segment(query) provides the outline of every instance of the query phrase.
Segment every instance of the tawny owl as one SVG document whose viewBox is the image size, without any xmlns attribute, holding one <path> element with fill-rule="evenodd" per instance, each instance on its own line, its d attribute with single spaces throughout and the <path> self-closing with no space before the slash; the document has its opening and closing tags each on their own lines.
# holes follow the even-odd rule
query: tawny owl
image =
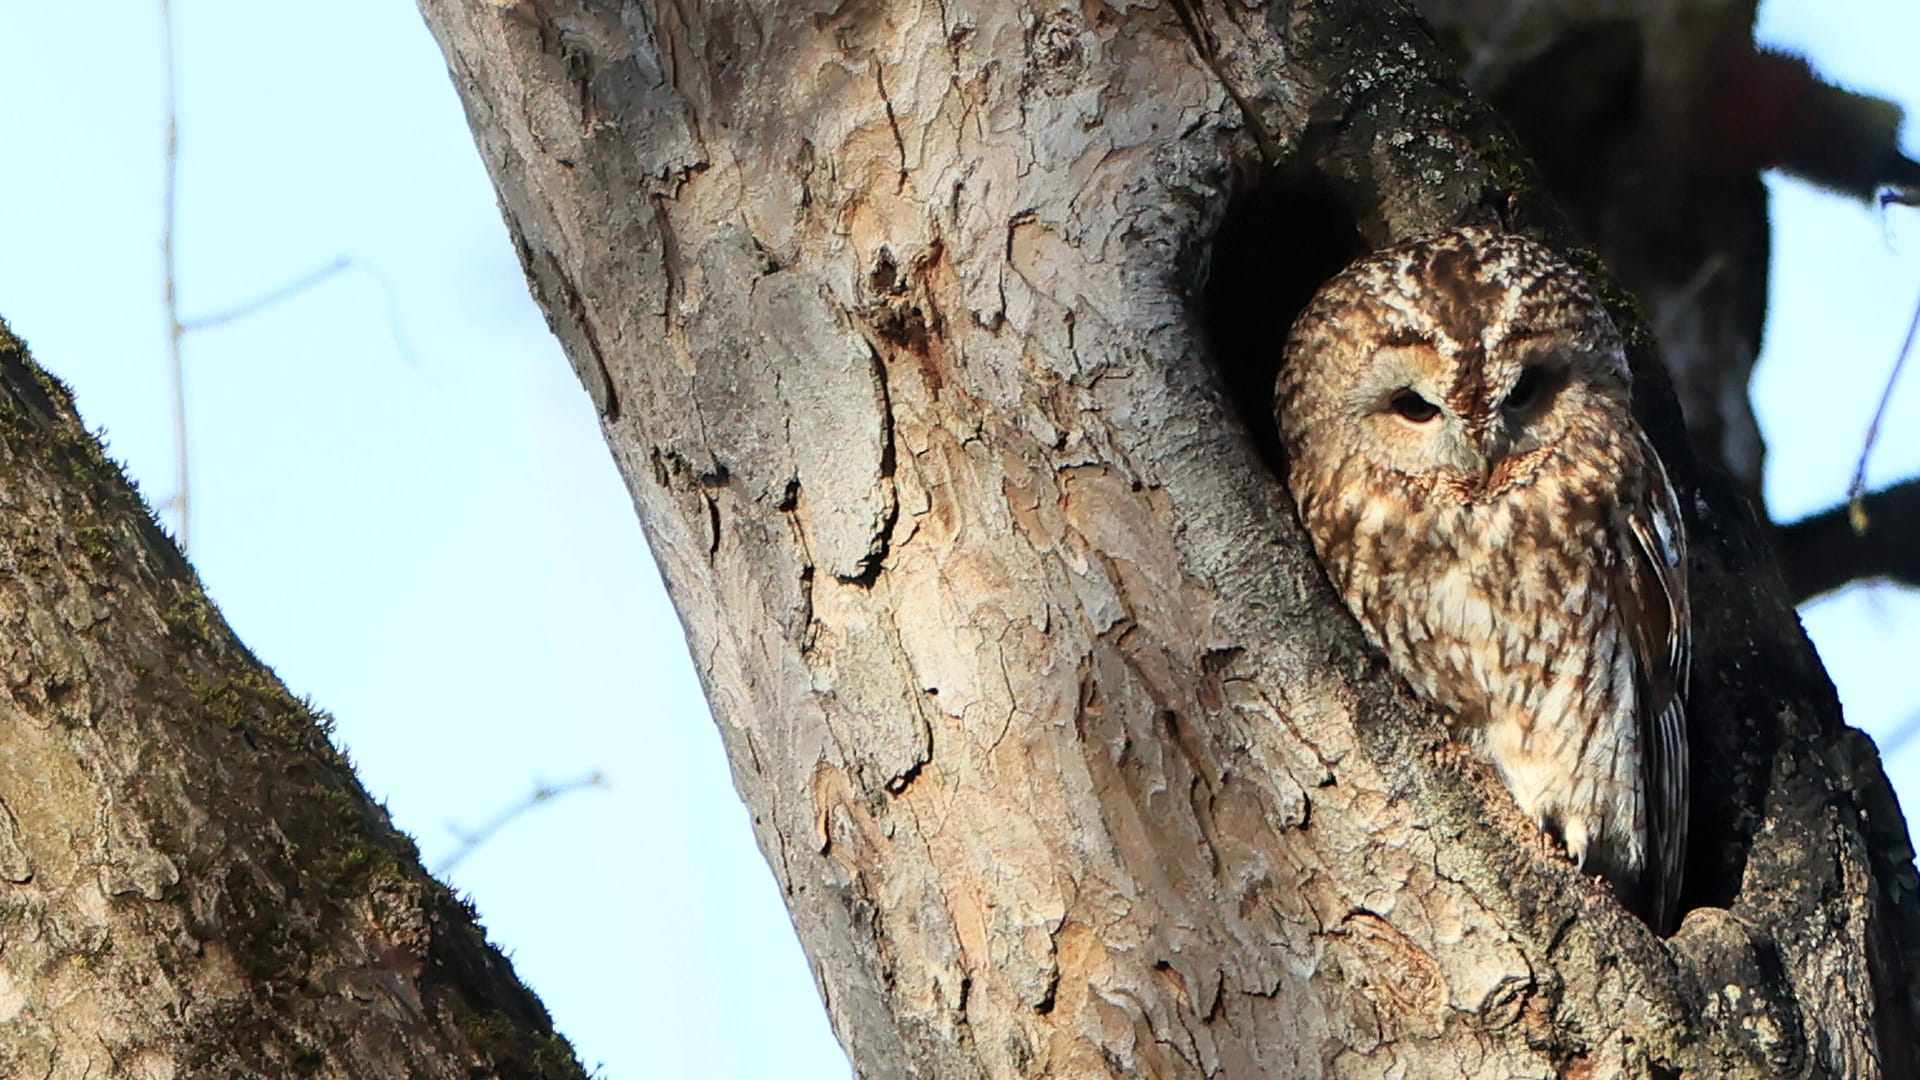
<svg viewBox="0 0 1920 1080">
<path fill-rule="evenodd" d="M 1666 470 L 1632 415 L 1623 340 L 1593 291 L 1567 262 L 1534 241 L 1477 227 L 1459 229 L 1381 251 L 1350 267 L 1322 288 L 1294 325 L 1277 388 L 1277 413 L 1289 460 L 1289 483 L 1320 560 L 1368 637 L 1417 693 L 1442 708 L 1455 734 L 1493 765 L 1523 811 L 1664 933 L 1675 918 L 1687 823 L 1688 769 L 1685 716 L 1690 636 L 1684 531 Z"/>
</svg>

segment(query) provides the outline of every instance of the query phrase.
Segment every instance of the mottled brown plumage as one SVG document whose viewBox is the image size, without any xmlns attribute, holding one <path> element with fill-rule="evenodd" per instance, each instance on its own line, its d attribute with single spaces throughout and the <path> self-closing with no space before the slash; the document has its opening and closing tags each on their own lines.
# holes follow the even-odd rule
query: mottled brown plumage
<svg viewBox="0 0 1920 1080">
<path fill-rule="evenodd" d="M 1492 763 L 1522 809 L 1663 932 L 1675 919 L 1686 829 L 1688 772 L 1684 710 L 1690 643 L 1684 536 L 1677 504 L 1662 465 L 1631 413 L 1624 343 L 1591 289 L 1565 260 L 1525 238 L 1469 227 L 1395 247 L 1357 262 L 1322 288 L 1292 328 L 1276 406 L 1289 460 L 1289 482 L 1322 564 L 1369 637 L 1417 693 L 1445 710 L 1456 734 Z"/>
</svg>

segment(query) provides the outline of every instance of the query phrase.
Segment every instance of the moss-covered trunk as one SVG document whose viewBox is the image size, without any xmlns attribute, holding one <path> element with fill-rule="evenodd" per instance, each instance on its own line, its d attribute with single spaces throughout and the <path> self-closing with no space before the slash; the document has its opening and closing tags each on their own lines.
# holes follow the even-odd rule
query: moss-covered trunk
<svg viewBox="0 0 1920 1080">
<path fill-rule="evenodd" d="M 318 718 L 231 635 L 174 546 L 74 415 L 71 398 L 0 324 L 0 628 L 6 656 L 0 710 L 0 1078 L 136 1078 L 577 1078 L 583 1075 L 541 1007 L 476 928 L 473 912 L 422 871 L 413 847 L 358 784 Z"/>
</svg>

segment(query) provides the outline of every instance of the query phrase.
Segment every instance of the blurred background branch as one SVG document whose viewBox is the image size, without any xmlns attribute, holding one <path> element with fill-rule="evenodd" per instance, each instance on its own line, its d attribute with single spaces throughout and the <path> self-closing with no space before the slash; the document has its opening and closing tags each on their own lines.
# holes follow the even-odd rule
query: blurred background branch
<svg viewBox="0 0 1920 1080">
<path fill-rule="evenodd" d="M 553 784 L 539 784 L 523 799 L 503 809 L 471 831 L 449 824 L 447 829 L 459 838 L 458 846 L 433 867 L 433 874 L 444 879 L 462 862 L 508 825 L 547 804 L 573 793 L 590 788 L 606 788 L 607 784 L 602 773 L 596 770 L 581 777 Z"/>
<path fill-rule="evenodd" d="M 1907 587 L 1920 587 L 1920 480 L 1911 480 L 1862 496 L 1867 526 L 1863 532 L 1854 529 L 1851 504 L 1843 504 L 1779 528 L 1778 543 L 1792 595 L 1799 604 L 1858 580 L 1884 579 Z"/>
</svg>

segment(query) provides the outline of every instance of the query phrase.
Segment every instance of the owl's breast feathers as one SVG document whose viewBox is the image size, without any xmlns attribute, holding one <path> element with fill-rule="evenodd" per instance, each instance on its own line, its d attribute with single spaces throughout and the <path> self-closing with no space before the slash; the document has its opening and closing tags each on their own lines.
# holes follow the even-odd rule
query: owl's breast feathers
<svg viewBox="0 0 1920 1080">
<path fill-rule="evenodd" d="M 1523 811 L 1564 842 L 1574 861 L 1628 889 L 1663 930 L 1674 909 L 1684 842 L 1687 769 L 1684 724 L 1687 639 L 1684 539 L 1661 464 L 1636 429 L 1598 440 L 1598 454 L 1578 460 L 1551 446 L 1507 463 L 1501 482 L 1471 493 L 1440 475 L 1417 477 L 1376 468 L 1358 455 L 1318 477 L 1297 477 L 1296 492 L 1323 565 L 1367 634 L 1416 692 L 1445 710 L 1456 732 L 1493 763 Z"/>
</svg>

